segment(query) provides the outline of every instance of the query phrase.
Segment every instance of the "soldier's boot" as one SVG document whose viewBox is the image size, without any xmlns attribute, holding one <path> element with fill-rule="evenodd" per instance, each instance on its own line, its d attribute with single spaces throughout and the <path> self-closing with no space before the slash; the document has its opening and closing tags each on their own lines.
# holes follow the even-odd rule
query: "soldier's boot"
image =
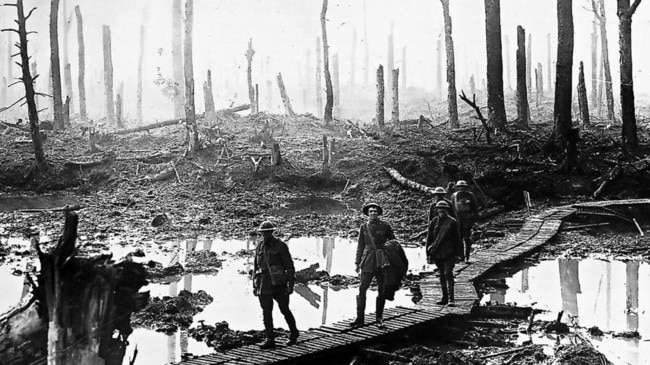
<svg viewBox="0 0 650 365">
<path fill-rule="evenodd" d="M 455 302 L 454 293 L 454 287 L 455 285 L 453 277 L 452 278 L 447 280 L 448 281 L 447 286 L 448 286 L 449 298 L 448 306 L 450 307 L 454 307 L 456 306 Z"/>
<path fill-rule="evenodd" d="M 265 332 L 266 340 L 258 346 L 262 349 L 270 349 L 275 347 L 275 343 L 273 325 L 273 319 L 271 316 L 267 316 L 265 315 L 263 319 L 264 324 L 265 328 Z"/>
<path fill-rule="evenodd" d="M 299 336 L 299 332 L 297 328 L 295 318 L 291 312 L 287 312 L 289 313 L 285 314 L 285 318 L 290 330 L 289 340 L 286 343 L 287 347 L 296 343 Z"/>
<path fill-rule="evenodd" d="M 364 325 L 365 317 L 365 310 L 366 300 L 365 296 L 358 296 L 356 297 L 357 303 L 357 316 L 356 320 L 351 323 L 350 324 L 351 327 L 359 327 Z"/>
<path fill-rule="evenodd" d="M 381 297 L 377 297 L 376 302 L 376 322 L 379 328 L 386 328 L 383 322 L 383 314 L 385 303 L 385 299 Z"/>
<path fill-rule="evenodd" d="M 446 305 L 448 302 L 448 293 L 447 280 L 442 278 L 440 280 L 442 293 L 442 297 L 440 301 L 436 302 L 436 304 L 441 305 Z"/>
<path fill-rule="evenodd" d="M 464 258 L 466 263 L 469 263 L 470 259 L 470 255 L 472 247 L 472 243 L 471 238 L 468 237 L 465 241 L 465 256 Z"/>
</svg>

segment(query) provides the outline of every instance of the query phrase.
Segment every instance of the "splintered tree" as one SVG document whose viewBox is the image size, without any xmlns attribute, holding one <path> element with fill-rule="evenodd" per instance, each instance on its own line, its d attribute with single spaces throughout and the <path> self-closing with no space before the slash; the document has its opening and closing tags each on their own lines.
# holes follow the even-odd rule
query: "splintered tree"
<svg viewBox="0 0 650 365">
<path fill-rule="evenodd" d="M 249 39 L 248 48 L 246 52 L 247 64 L 247 76 L 248 94 L 251 107 L 251 113 L 256 113 L 257 111 L 255 97 L 255 90 L 253 86 L 252 79 L 252 60 L 255 53 L 254 49 L 252 47 L 252 39 L 253 38 Z"/>
<path fill-rule="evenodd" d="M 588 102 L 585 82 L 584 75 L 584 68 L 583 63 L 584 62 L 580 61 L 579 66 L 579 79 L 577 89 L 580 114 L 582 122 L 582 126 L 588 128 L 590 125 L 590 120 Z"/>
<path fill-rule="evenodd" d="M 59 0 L 51 0 L 50 19 L 49 29 L 50 33 L 50 52 L 51 72 L 52 84 L 53 88 L 52 92 L 54 113 L 54 126 L 58 129 L 64 129 L 64 118 L 61 81 L 59 52 L 58 35 L 58 18 Z"/>
<path fill-rule="evenodd" d="M 63 0 L 63 5 L 62 9 L 63 13 L 63 27 L 64 31 L 63 38 L 63 48 L 62 52 L 63 56 L 64 78 L 65 85 L 66 91 L 66 96 L 70 98 L 70 102 L 68 105 L 70 113 L 72 109 L 73 96 L 72 85 L 72 81 L 71 66 L 69 61 L 68 52 L 68 44 L 69 34 L 71 26 L 71 15 L 73 14 L 68 15 L 67 6 L 67 1 Z M 66 122 L 68 118 L 69 120 L 69 116 L 66 116 Z"/>
<path fill-rule="evenodd" d="M 605 82 L 604 86 L 605 90 L 607 107 L 607 119 L 611 122 L 615 121 L 614 101 L 613 92 L 611 71 L 610 67 L 608 51 L 607 33 L 606 20 L 604 0 L 597 0 L 599 4 L 596 4 L 596 0 L 591 0 L 592 10 L 600 25 L 600 29 L 602 60 L 604 72 Z"/>
<path fill-rule="evenodd" d="M 458 128 L 459 126 L 458 118 L 456 89 L 455 78 L 455 64 L 454 47 L 452 35 L 452 21 L 449 10 L 449 0 L 440 0 L 443 8 L 443 12 L 445 28 L 445 39 L 447 62 L 447 73 L 448 95 L 448 103 L 449 123 L 451 128 Z"/>
<path fill-rule="evenodd" d="M 205 112 L 206 118 L 210 118 L 214 116 L 215 112 L 214 97 L 213 98 L 212 81 L 211 72 L 208 68 L 207 73 L 207 77 L 206 81 L 203 86 L 204 94 L 204 98 Z"/>
<path fill-rule="evenodd" d="M 188 147 L 187 149 L 188 155 L 191 155 L 199 149 L 199 141 L 198 130 L 196 122 L 194 91 L 193 62 L 193 46 L 192 42 L 193 20 L 193 0 L 186 0 L 185 28 L 184 57 L 185 96 L 185 111 L 188 134 Z"/>
<path fill-rule="evenodd" d="M 22 0 L 17 0 L 17 4 L 4 4 L 7 6 L 15 6 L 17 10 L 17 20 L 18 30 L 14 29 L 3 29 L 3 31 L 15 32 L 18 33 L 19 39 L 18 45 L 20 57 L 20 66 L 22 71 L 22 75 L 21 79 L 25 88 L 25 96 L 18 101 L 25 100 L 28 110 L 28 114 L 30 126 L 30 132 L 34 148 L 37 168 L 40 172 L 46 172 L 48 167 L 44 152 L 39 129 L 39 125 L 38 112 L 36 107 L 35 98 L 34 82 L 38 75 L 32 77 L 29 66 L 28 43 L 27 37 L 26 22 L 32 14 L 36 8 L 34 8 L 25 16 Z"/>
<path fill-rule="evenodd" d="M 591 46 L 591 86 L 590 97 L 592 106 L 597 104 L 597 100 L 598 74 L 598 55 L 597 51 L 598 35 L 598 25 L 596 21 L 592 21 Z"/>
<path fill-rule="evenodd" d="M 140 48 L 138 60 L 137 79 L 136 104 L 136 116 L 138 123 L 142 123 L 142 99 L 143 93 L 142 82 L 143 66 L 144 50 L 145 28 L 144 23 L 140 25 Z M 143 20 L 144 22 L 144 15 Z"/>
<path fill-rule="evenodd" d="M 78 56 L 78 78 L 79 100 L 79 111 L 81 119 L 87 118 L 85 85 L 85 48 L 83 30 L 83 19 L 79 5 L 75 6 L 75 11 L 77 23 Z"/>
<path fill-rule="evenodd" d="M 322 86 L 321 79 L 322 75 L 321 64 L 321 42 L 320 37 L 317 37 L 316 46 L 316 96 L 317 110 L 319 111 L 323 109 L 322 100 Z"/>
<path fill-rule="evenodd" d="M 376 74 L 377 95 L 376 114 L 376 120 L 379 127 L 382 128 L 384 127 L 384 77 L 383 66 L 379 64 Z"/>
<path fill-rule="evenodd" d="M 501 37 L 500 0 L 485 0 L 486 30 L 487 68 L 488 120 L 497 130 L 504 131 L 506 128 L 506 115 L 504 102 L 503 81 L 503 67 Z"/>
<path fill-rule="evenodd" d="M 518 44 L 516 55 L 517 83 L 517 107 L 519 123 L 523 126 L 528 126 L 530 117 L 530 113 L 529 109 L 526 76 L 527 78 L 527 70 L 525 36 L 525 31 L 522 26 L 517 26 L 517 46 Z"/>
<path fill-rule="evenodd" d="M 618 0 L 619 34 L 620 60 L 620 75 L 621 85 L 620 89 L 621 97 L 622 121 L 622 143 L 624 151 L 634 151 L 639 147 L 635 114 L 635 107 L 633 83 L 632 52 L 632 17 L 642 0 L 635 0 L 630 6 L 630 0 Z"/>
<path fill-rule="evenodd" d="M 103 50 L 104 72 L 104 87 L 105 97 L 106 117 L 110 125 L 115 124 L 115 119 L 113 91 L 113 73 L 112 56 L 111 33 L 108 25 L 103 25 Z"/>
<path fill-rule="evenodd" d="M 323 4 L 320 18 L 321 20 L 322 37 L 323 45 L 323 56 L 324 74 L 326 86 L 326 102 L 324 114 L 324 121 L 325 125 L 329 125 L 332 121 L 333 105 L 333 92 L 332 81 L 329 69 L 329 56 L 326 26 L 326 15 L 328 3 L 328 0 L 323 0 Z"/>
<path fill-rule="evenodd" d="M 555 137 L 561 150 L 564 154 L 564 160 L 562 164 L 562 169 L 568 172 L 572 171 L 577 165 L 577 131 L 572 128 L 571 108 L 572 100 L 572 71 L 574 44 L 574 31 L 572 9 L 572 0 L 557 0 L 558 38 L 556 73 L 554 113 L 555 133 Z"/>
</svg>

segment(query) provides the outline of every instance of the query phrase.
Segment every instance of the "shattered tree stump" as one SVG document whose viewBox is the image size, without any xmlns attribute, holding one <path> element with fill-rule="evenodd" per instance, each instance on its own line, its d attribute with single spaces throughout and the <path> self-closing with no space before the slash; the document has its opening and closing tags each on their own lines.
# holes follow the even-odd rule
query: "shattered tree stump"
<svg viewBox="0 0 650 365">
<path fill-rule="evenodd" d="M 286 113 L 289 117 L 294 118 L 296 116 L 292 108 L 290 100 L 285 88 L 282 77 L 281 73 L 280 72 L 277 76 L 277 81 L 281 96 L 283 103 L 285 107 Z"/>
<path fill-rule="evenodd" d="M 48 364 L 96 364 L 113 365 L 122 364 L 128 337 L 131 333 L 130 314 L 145 307 L 149 297 L 149 292 L 139 293 L 139 289 L 147 283 L 145 270 L 141 265 L 130 261 L 114 263 L 109 254 L 92 257 L 79 257 L 76 245 L 78 217 L 74 212 L 66 211 L 66 221 L 64 231 L 57 244 L 50 252 L 43 252 L 37 242 L 35 246 L 41 267 L 36 283 L 28 279 L 32 286 L 32 295 L 24 298 L 24 302 L 0 317 L 0 363 L 29 363 L 47 358 Z"/>
</svg>

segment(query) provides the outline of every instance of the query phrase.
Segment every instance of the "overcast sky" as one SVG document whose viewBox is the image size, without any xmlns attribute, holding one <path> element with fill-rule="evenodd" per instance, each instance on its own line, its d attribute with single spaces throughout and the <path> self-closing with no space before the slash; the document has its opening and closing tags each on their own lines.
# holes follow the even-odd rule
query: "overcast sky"
<svg viewBox="0 0 650 365">
<path fill-rule="evenodd" d="M 321 36 L 320 23 L 321 0 L 195 0 L 194 61 L 197 109 L 203 111 L 202 85 L 207 68 L 212 69 L 217 108 L 247 102 L 245 53 L 248 39 L 252 38 L 256 53 L 253 62 L 253 79 L 259 85 L 263 109 L 268 82 L 281 72 L 292 99 L 301 99 L 304 87 L 306 99 L 313 99 L 315 92 L 315 57 L 316 39 Z M 98 119 L 103 113 L 102 24 L 111 26 L 115 87 L 124 82 L 125 111 L 132 118 L 135 114 L 135 97 L 140 23 L 145 23 L 144 105 L 147 118 L 167 119 L 172 115 L 172 106 L 153 82 L 159 73 L 166 78 L 171 78 L 171 0 L 61 0 L 60 34 L 63 38 L 63 9 L 65 1 L 69 16 L 74 14 L 74 5 L 80 5 L 84 20 L 87 80 L 90 115 Z M 356 31 L 355 66 L 356 85 L 362 85 L 365 79 L 364 62 L 364 44 L 368 42 L 370 63 L 368 93 L 374 93 L 375 70 L 380 63 L 386 67 L 388 34 L 392 23 L 394 31 L 395 67 L 402 67 L 402 51 L 406 49 L 407 86 L 436 91 L 436 43 L 443 29 L 442 7 L 439 0 L 329 0 L 327 28 L 331 55 L 339 54 L 340 81 L 342 90 L 349 86 L 354 35 Z M 504 57 L 508 37 L 511 68 L 511 85 L 515 86 L 516 25 L 522 25 L 532 36 L 533 65 L 539 62 L 547 69 L 547 34 L 551 34 L 553 61 L 556 47 L 556 2 L 552 0 L 502 0 L 501 4 Z M 485 37 L 484 2 L 479 0 L 450 0 L 459 90 L 466 87 L 470 76 L 474 73 L 478 86 L 485 77 Z M 49 0 L 25 0 L 25 8 L 38 7 L 28 26 L 40 32 L 31 37 L 30 50 L 42 76 L 38 88 L 47 89 Z M 639 94 L 648 92 L 650 66 L 645 62 L 648 51 L 642 42 L 650 29 L 650 5 L 643 2 L 633 18 L 635 88 Z M 574 0 L 575 36 L 575 70 L 579 60 L 584 60 L 587 80 L 591 77 L 590 42 L 593 14 L 585 9 L 591 5 L 588 0 Z M 611 64 L 616 87 L 618 83 L 618 20 L 615 12 L 616 0 L 606 0 Z M 77 61 L 76 19 L 72 16 L 68 39 L 74 89 L 76 94 Z M 0 11 L 0 23 L 6 28 L 15 17 L 15 8 L 3 7 Z M 0 74 L 7 75 L 7 33 L 3 33 Z M 315 111 L 296 101 L 297 112 Z M 272 104 L 275 112 L 281 112 L 278 96 Z M 508 87 L 507 75 L 503 82 Z M 12 73 L 19 74 L 16 66 Z"/>
</svg>

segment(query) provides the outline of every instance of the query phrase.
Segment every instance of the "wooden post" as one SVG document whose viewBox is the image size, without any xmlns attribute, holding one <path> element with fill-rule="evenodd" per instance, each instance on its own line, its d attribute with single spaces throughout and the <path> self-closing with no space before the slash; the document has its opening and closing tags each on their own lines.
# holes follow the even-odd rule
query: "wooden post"
<svg viewBox="0 0 650 365">
<path fill-rule="evenodd" d="M 190 156 L 199 149 L 199 142 L 198 129 L 196 123 L 195 101 L 193 67 L 193 0 L 186 0 L 185 7 L 185 28 L 183 61 L 185 85 L 185 113 L 189 140 L 187 151 Z"/>
<path fill-rule="evenodd" d="M 522 26 L 517 26 L 517 45 L 518 43 L 516 62 L 517 60 L 517 107 L 519 123 L 524 126 L 528 126 L 529 120 L 529 108 L 527 94 L 526 71 L 526 58 L 525 31 Z"/>
<path fill-rule="evenodd" d="M 295 114 L 292 108 L 290 100 L 288 95 L 287 94 L 283 81 L 281 73 L 280 72 L 277 76 L 277 81 L 280 93 L 285 109 L 286 114 L 292 118 L 294 118 Z"/>
<path fill-rule="evenodd" d="M 379 65 L 376 73 L 377 91 L 376 117 L 376 120 L 379 127 L 382 128 L 384 127 L 384 83 L 383 66 Z"/>
<path fill-rule="evenodd" d="M 58 33 L 58 20 L 59 0 L 51 0 L 50 21 L 49 27 L 50 33 L 50 50 L 51 72 L 53 91 L 52 95 L 53 99 L 54 117 L 54 124 L 55 128 L 60 130 L 64 128 L 62 91 L 61 86 L 61 74 L 59 54 Z M 11 64 L 9 69 L 10 71 L 12 69 Z"/>
<path fill-rule="evenodd" d="M 326 28 L 326 15 L 328 3 L 328 0 L 323 0 L 323 4 L 321 12 L 321 24 L 323 47 L 323 57 L 324 73 L 326 88 L 326 102 L 324 114 L 324 124 L 328 125 L 332 122 L 333 97 L 332 82 L 329 69 L 329 49 Z"/>
<path fill-rule="evenodd" d="M 104 84 L 106 115 L 109 124 L 115 124 L 115 118 L 113 94 L 113 74 L 111 36 L 111 32 L 108 25 L 103 25 L 103 44 L 104 66 Z"/>
<path fill-rule="evenodd" d="M 251 105 L 251 113 L 256 113 L 257 111 L 255 99 L 255 92 L 253 87 L 252 78 L 252 60 L 255 53 L 252 47 L 252 38 L 249 38 L 248 48 L 246 52 L 247 64 L 247 80 L 249 101 Z"/>
<path fill-rule="evenodd" d="M 580 113 L 582 123 L 581 123 L 583 127 L 590 127 L 590 120 L 586 87 L 584 77 L 583 61 L 580 61 L 579 66 L 579 79 L 577 88 Z"/>
<path fill-rule="evenodd" d="M 316 97 L 317 109 L 319 113 L 323 110 L 322 89 L 321 77 L 322 73 L 321 64 L 321 44 L 320 37 L 317 37 L 316 50 L 316 91 Z"/>
<path fill-rule="evenodd" d="M 395 126 L 399 125 L 399 87 L 398 82 L 399 84 L 399 69 L 394 69 L 396 70 L 392 70 L 392 108 L 391 121 Z"/>
<path fill-rule="evenodd" d="M 173 79 L 176 84 L 177 89 L 173 97 L 174 107 L 174 118 L 179 118 L 183 117 L 184 111 L 184 97 L 185 93 L 184 86 L 185 82 L 184 78 L 183 57 L 182 26 L 182 0 L 173 0 L 172 7 L 172 65 Z"/>
<path fill-rule="evenodd" d="M 78 54 L 78 75 L 79 109 L 79 113 L 82 120 L 87 118 L 86 102 L 85 79 L 85 48 L 83 30 L 83 20 L 79 5 L 75 5 L 75 11 L 77 23 L 77 32 Z"/>
<path fill-rule="evenodd" d="M 339 61 L 338 54 L 333 54 L 333 69 L 332 76 L 334 97 L 333 104 L 333 116 L 340 119 L 341 113 L 340 95 L 339 68 Z"/>
<path fill-rule="evenodd" d="M 144 21 L 145 17 L 143 14 L 143 22 L 140 26 L 140 33 L 139 54 L 138 61 L 137 78 L 136 111 L 136 116 L 138 124 L 142 123 L 143 117 L 142 103 L 143 89 L 142 84 L 143 70 L 144 48 L 145 34 L 145 30 Z"/>
</svg>

